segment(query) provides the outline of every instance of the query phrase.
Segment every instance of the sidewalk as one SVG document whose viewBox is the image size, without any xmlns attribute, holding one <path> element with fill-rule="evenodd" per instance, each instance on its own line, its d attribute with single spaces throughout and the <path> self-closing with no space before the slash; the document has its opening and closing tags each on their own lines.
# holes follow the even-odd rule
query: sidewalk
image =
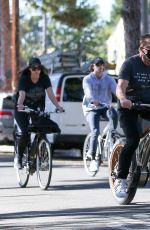
<svg viewBox="0 0 150 230">
<path fill-rule="evenodd" d="M 0 145 L 0 155 L 13 155 L 14 151 L 14 146 L 8 145 Z"/>
</svg>

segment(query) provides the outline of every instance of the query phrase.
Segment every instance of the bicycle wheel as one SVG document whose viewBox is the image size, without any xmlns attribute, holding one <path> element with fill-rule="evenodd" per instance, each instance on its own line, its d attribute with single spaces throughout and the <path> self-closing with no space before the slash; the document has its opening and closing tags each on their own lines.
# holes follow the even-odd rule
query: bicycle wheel
<svg viewBox="0 0 150 230">
<path fill-rule="evenodd" d="M 27 157 L 28 155 L 28 148 L 26 148 L 24 153 L 23 155 L 22 162 L 22 166 L 24 166 L 20 169 L 16 169 L 17 179 L 19 186 L 22 188 L 26 187 L 28 183 L 29 179 L 28 161 Z M 20 134 L 16 132 L 15 131 L 14 145 L 15 155 L 18 154 L 18 145 L 20 137 Z"/>
<path fill-rule="evenodd" d="M 52 172 L 52 155 L 49 143 L 46 138 L 42 138 L 39 143 L 38 146 L 38 150 L 36 162 L 37 176 L 38 181 L 39 185 L 42 190 L 46 190 L 48 187 L 50 183 Z"/>
<path fill-rule="evenodd" d="M 91 136 L 91 134 L 89 133 L 86 138 L 84 142 L 83 151 L 83 158 L 84 166 L 86 173 L 90 176 L 95 176 L 97 173 L 97 171 L 92 172 L 91 170 L 90 172 L 90 165 L 92 160 L 91 159 L 87 157 L 87 153 L 89 149 L 90 140 Z"/>
<path fill-rule="evenodd" d="M 136 193 L 140 176 L 140 168 L 136 167 L 136 164 L 133 170 L 135 171 L 133 172 L 132 170 L 129 174 L 127 179 L 128 185 L 128 196 L 125 198 L 119 198 L 115 195 L 114 184 L 117 174 L 118 164 L 119 156 L 122 149 L 125 143 L 125 139 L 121 138 L 115 143 L 114 147 L 109 160 L 109 180 L 110 188 L 116 201 L 120 204 L 122 205 L 126 205 L 130 203 L 133 199 Z"/>
</svg>

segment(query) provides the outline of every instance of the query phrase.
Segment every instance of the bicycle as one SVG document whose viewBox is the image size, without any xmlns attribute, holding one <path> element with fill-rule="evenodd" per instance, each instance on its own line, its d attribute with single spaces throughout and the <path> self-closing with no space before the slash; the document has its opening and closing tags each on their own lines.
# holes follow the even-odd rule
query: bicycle
<svg viewBox="0 0 150 230">
<path fill-rule="evenodd" d="M 98 141 L 96 155 L 95 159 L 98 160 L 99 168 L 102 162 L 109 160 L 108 159 L 110 154 L 112 150 L 114 144 L 116 140 L 122 136 L 120 133 L 118 133 L 116 129 L 114 129 L 113 121 L 112 116 L 112 107 L 109 107 L 106 113 L 108 120 L 108 122 L 102 133 L 103 134 L 99 134 L 98 139 Z M 87 155 L 87 153 L 89 149 L 90 140 L 91 136 L 91 133 L 89 133 L 86 137 L 84 142 L 83 151 L 83 158 L 84 166 L 86 173 L 90 176 L 94 176 L 96 175 L 98 171 L 93 171 L 95 172 L 90 171 L 90 166 L 92 159 L 90 159 Z M 93 107 L 92 108 L 93 110 Z"/>
<path fill-rule="evenodd" d="M 122 149 L 125 143 L 125 139 L 123 138 L 118 139 L 116 143 L 114 145 L 109 161 L 109 180 L 110 188 L 116 201 L 120 204 L 122 205 L 126 205 L 130 204 L 134 197 L 136 193 L 138 187 L 143 187 L 146 185 L 149 178 L 150 172 L 150 126 L 145 125 L 145 130 L 142 126 L 142 122 L 141 121 L 141 126 L 140 131 L 141 129 L 140 137 L 140 141 L 137 149 L 133 157 L 129 172 L 127 179 L 128 184 L 127 193 L 128 194 L 126 198 L 118 198 L 115 194 L 114 187 L 114 183 L 117 176 L 117 172 L 119 156 Z M 133 104 L 133 108 L 139 109 L 143 109 L 144 108 L 150 110 L 150 104 L 134 103 Z"/>
<path fill-rule="evenodd" d="M 30 122 L 28 129 L 29 134 L 34 134 L 33 140 L 26 148 L 23 155 L 22 162 L 22 168 L 20 169 L 16 169 L 17 177 L 17 179 L 19 186 L 23 188 L 27 186 L 29 180 L 29 176 L 35 174 L 33 173 L 37 172 L 37 178 L 39 185 L 42 190 L 46 190 L 49 186 L 51 180 L 52 172 L 52 151 L 51 146 L 49 142 L 46 137 L 46 133 L 52 133 L 52 129 L 49 127 L 41 127 L 37 125 L 39 124 L 34 124 Z M 25 112 L 31 115 L 36 115 L 36 118 L 39 118 L 44 117 L 49 118 L 51 113 L 55 113 L 59 112 L 57 110 L 53 112 L 45 112 L 38 110 L 34 110 L 26 106 L 24 106 L 23 110 L 19 112 Z M 21 134 L 19 128 L 16 123 L 15 125 L 14 132 L 14 149 L 15 155 L 18 154 L 18 145 Z"/>
</svg>

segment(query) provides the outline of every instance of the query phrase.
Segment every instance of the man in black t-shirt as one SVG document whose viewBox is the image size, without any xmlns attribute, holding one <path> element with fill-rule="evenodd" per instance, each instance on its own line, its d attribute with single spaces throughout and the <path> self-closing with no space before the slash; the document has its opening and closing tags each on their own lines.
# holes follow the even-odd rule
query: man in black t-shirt
<svg viewBox="0 0 150 230">
<path fill-rule="evenodd" d="M 15 109 L 15 119 L 18 125 L 22 132 L 22 134 L 19 142 L 18 151 L 19 155 L 16 155 L 15 159 L 14 160 L 14 167 L 17 168 L 21 168 L 22 166 L 22 159 L 23 153 L 26 147 L 30 141 L 30 137 L 27 131 L 28 130 L 29 120 L 30 118 L 28 114 L 23 112 L 18 111 L 22 110 L 24 105 L 25 105 L 33 109 L 35 109 L 39 108 L 44 111 L 45 107 L 45 101 L 46 91 L 47 93 L 49 98 L 56 107 L 60 112 L 63 112 L 64 110 L 58 103 L 54 95 L 51 84 L 50 80 L 47 74 L 47 71 L 38 58 L 34 57 L 32 58 L 31 58 L 29 62 L 29 66 L 26 68 L 21 72 L 21 76 L 19 81 L 16 104 Z M 60 130 L 57 124 L 53 121 L 49 119 L 45 118 L 44 118 L 40 120 L 40 125 L 48 127 L 52 127 L 53 132 L 60 133 Z M 32 118 L 32 123 L 34 118 L 30 117 Z"/>
<path fill-rule="evenodd" d="M 150 119 L 150 113 L 144 111 L 139 111 L 132 109 L 132 103 L 139 101 L 145 103 L 150 103 L 150 34 L 146 34 L 141 37 L 140 42 L 139 50 L 139 54 L 133 56 L 127 59 L 123 64 L 120 71 L 118 83 L 116 91 L 117 98 L 119 99 L 119 111 L 120 124 L 123 129 L 126 138 L 126 142 L 123 148 L 119 157 L 119 161 L 117 178 L 115 182 L 115 193 L 117 197 L 124 198 L 127 196 L 127 183 L 126 179 L 128 175 L 131 162 L 134 153 L 139 143 L 140 138 L 138 128 L 138 118 L 139 114 L 142 118 Z"/>
</svg>

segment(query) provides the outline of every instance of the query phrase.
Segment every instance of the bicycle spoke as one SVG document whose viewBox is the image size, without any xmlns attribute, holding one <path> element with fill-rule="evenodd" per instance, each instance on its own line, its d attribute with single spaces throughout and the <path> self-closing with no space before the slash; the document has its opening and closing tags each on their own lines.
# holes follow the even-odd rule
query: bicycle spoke
<svg viewBox="0 0 150 230">
<path fill-rule="evenodd" d="M 37 158 L 37 175 L 39 184 L 42 190 L 43 188 L 44 190 L 48 188 L 50 182 L 52 170 L 52 160 L 51 151 L 48 142 L 45 140 L 43 138 L 39 144 L 39 148 Z"/>
<path fill-rule="evenodd" d="M 87 157 L 87 153 L 89 149 L 90 140 L 91 136 L 91 134 L 89 134 L 86 138 L 84 143 L 83 152 L 83 158 L 84 166 L 86 173 L 90 176 L 95 176 L 97 172 L 97 171 L 94 172 L 90 171 L 90 169 L 91 159 Z"/>
<path fill-rule="evenodd" d="M 17 180 L 19 184 L 20 187 L 26 187 L 27 184 L 29 179 L 29 169 L 27 161 L 27 156 L 24 154 L 22 161 L 22 165 L 23 165 L 22 169 L 16 169 L 17 176 Z"/>
</svg>

